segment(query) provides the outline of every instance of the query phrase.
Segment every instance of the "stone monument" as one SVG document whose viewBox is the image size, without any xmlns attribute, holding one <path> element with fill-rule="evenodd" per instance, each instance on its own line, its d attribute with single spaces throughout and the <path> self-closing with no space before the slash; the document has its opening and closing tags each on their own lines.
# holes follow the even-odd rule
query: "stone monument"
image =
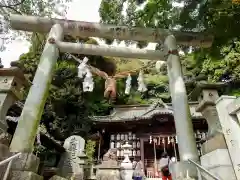
<svg viewBox="0 0 240 180">
<path fill-rule="evenodd" d="M 116 153 L 118 151 L 115 149 L 109 149 L 109 151 L 103 156 L 103 160 L 101 164 L 96 166 L 97 171 L 96 174 L 96 179 L 99 180 L 120 180 L 120 166 L 118 165 Z"/>
<path fill-rule="evenodd" d="M 64 149 L 65 147 L 66 151 L 62 156 L 58 166 L 59 170 L 58 171 L 58 175 L 65 178 L 69 179 L 74 177 L 75 179 L 76 180 L 82 180 L 83 178 L 83 166 L 85 162 L 84 160 L 86 157 L 85 153 L 84 152 L 85 144 L 85 140 L 80 136 L 73 135 L 75 136 L 71 136 L 65 140 L 64 145 Z"/>
</svg>

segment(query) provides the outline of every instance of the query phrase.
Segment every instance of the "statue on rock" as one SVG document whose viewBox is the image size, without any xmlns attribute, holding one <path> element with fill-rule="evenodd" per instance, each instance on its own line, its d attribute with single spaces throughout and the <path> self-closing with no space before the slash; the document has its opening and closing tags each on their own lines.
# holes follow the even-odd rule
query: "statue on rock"
<svg viewBox="0 0 240 180">
<path fill-rule="evenodd" d="M 117 160 L 117 149 L 109 149 L 106 154 L 103 155 L 103 161 L 113 160 Z"/>
</svg>

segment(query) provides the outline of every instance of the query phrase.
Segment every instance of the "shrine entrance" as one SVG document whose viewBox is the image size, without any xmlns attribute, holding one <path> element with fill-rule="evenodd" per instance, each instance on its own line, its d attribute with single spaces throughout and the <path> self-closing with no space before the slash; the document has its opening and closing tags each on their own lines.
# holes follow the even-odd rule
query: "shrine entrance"
<svg viewBox="0 0 240 180">
<path fill-rule="evenodd" d="M 166 135 L 160 134 L 162 135 L 156 135 L 152 136 L 151 135 L 149 139 L 144 141 L 144 150 L 143 148 L 144 154 L 144 161 L 145 173 L 147 177 L 155 177 L 155 172 L 159 170 L 160 169 L 159 164 L 161 157 L 161 156 L 163 152 L 167 152 L 168 155 L 170 159 L 173 157 L 177 157 L 175 158 L 179 159 L 178 148 L 176 141 L 176 136 L 174 135 Z"/>
<path fill-rule="evenodd" d="M 154 177 L 154 170 L 158 169 L 158 165 L 162 152 L 166 151 L 170 157 L 175 157 L 179 162 L 180 158 L 178 140 L 174 126 L 174 121 L 173 112 L 163 107 L 156 106 L 150 113 L 146 113 L 150 106 L 145 105 L 141 105 L 129 106 L 116 106 L 114 110 L 110 115 L 104 116 L 97 116 L 91 117 L 95 124 L 93 131 L 95 132 L 99 131 L 104 139 L 104 144 L 101 145 L 101 148 L 98 152 L 102 155 L 109 149 L 113 148 L 117 148 L 117 153 L 118 161 L 120 162 L 124 159 L 123 155 L 123 151 L 121 147 L 126 141 L 132 145 L 132 149 L 130 157 L 131 160 L 141 160 L 144 164 L 144 168 L 146 176 L 149 175 L 148 177 Z M 192 116 L 192 120 L 194 129 L 194 137 L 196 137 L 195 142 L 198 142 L 197 136 L 200 136 L 198 132 L 201 132 L 203 137 L 207 131 L 208 127 L 206 123 L 204 123 L 204 118 L 199 116 Z M 136 117 L 140 112 L 144 112 L 145 116 Z M 191 110 L 193 110 L 195 104 L 191 103 Z M 127 117 L 123 120 L 122 117 Z M 200 149 L 198 155 L 200 156 Z M 193 111 L 192 114 L 196 114 Z M 96 153 L 96 157 L 98 156 Z"/>
<path fill-rule="evenodd" d="M 15 152 L 32 152 L 35 138 L 49 89 L 49 83 L 51 83 L 52 76 L 56 62 L 59 56 L 59 51 L 63 52 L 79 54 L 108 56 L 143 59 L 154 60 L 162 60 L 167 61 L 170 91 L 172 99 L 176 132 L 178 137 L 179 145 L 178 143 L 180 159 L 184 168 L 186 173 L 188 168 L 183 164 L 190 159 L 196 162 L 199 161 L 198 153 L 194 135 L 193 127 L 190 115 L 187 95 L 177 48 L 177 44 L 187 46 L 210 47 L 213 40 L 213 36 L 201 33 L 183 32 L 172 31 L 164 29 L 143 28 L 107 25 L 77 21 L 72 21 L 57 19 L 50 19 L 42 17 L 10 15 L 10 24 L 13 29 L 34 32 L 45 33 L 49 33 L 39 64 L 21 115 L 13 138 L 10 147 L 10 151 Z M 150 42 L 160 43 L 164 44 L 164 51 L 140 49 L 135 49 L 119 47 L 91 45 L 87 44 L 63 42 L 63 35 L 71 35 L 83 37 L 97 37 L 109 39 L 128 40 Z M 23 128 L 25 132 L 23 134 Z"/>
</svg>

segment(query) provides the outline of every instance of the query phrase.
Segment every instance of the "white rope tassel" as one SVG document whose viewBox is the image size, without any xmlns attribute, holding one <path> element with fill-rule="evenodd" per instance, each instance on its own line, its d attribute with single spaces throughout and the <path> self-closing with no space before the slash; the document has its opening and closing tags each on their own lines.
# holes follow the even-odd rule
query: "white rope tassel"
<svg viewBox="0 0 240 180">
<path fill-rule="evenodd" d="M 126 83 L 125 94 L 130 94 L 131 86 L 131 81 L 132 79 L 130 73 L 127 78 Z"/>
<path fill-rule="evenodd" d="M 86 70 L 86 74 L 83 82 L 83 91 L 86 92 L 92 92 L 94 87 L 94 81 L 93 80 L 91 71 L 87 68 L 84 70 Z"/>
<path fill-rule="evenodd" d="M 147 90 L 146 85 L 145 85 L 142 71 L 140 71 L 139 74 L 137 81 L 138 81 L 138 91 L 141 92 L 146 92 Z"/>
<path fill-rule="evenodd" d="M 77 61 L 81 63 L 79 64 L 78 69 L 78 76 L 79 78 L 83 78 L 85 74 L 86 76 L 87 72 L 87 67 L 86 63 L 88 62 L 88 58 L 84 57 L 85 58 L 81 61 L 83 62 Z"/>
<path fill-rule="evenodd" d="M 170 138 L 168 135 L 168 144 L 170 144 L 171 143 Z"/>
<path fill-rule="evenodd" d="M 152 141 L 152 136 L 150 136 L 149 142 L 151 145 Z"/>
</svg>

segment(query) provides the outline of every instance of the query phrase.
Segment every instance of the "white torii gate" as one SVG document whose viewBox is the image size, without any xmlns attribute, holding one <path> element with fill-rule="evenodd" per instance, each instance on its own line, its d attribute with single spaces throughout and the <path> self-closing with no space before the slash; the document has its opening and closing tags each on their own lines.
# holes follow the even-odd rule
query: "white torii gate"
<svg viewBox="0 0 240 180">
<path fill-rule="evenodd" d="M 146 59 L 158 59 L 167 61 L 168 72 L 172 102 L 174 110 L 174 118 L 180 156 L 180 160 L 185 162 L 189 159 L 199 161 L 196 145 L 186 91 L 177 49 L 177 44 L 193 46 L 210 47 L 212 43 L 213 37 L 209 35 L 197 33 L 189 33 L 173 31 L 163 29 L 141 28 L 120 26 L 106 25 L 102 24 L 68 20 L 52 19 L 30 16 L 10 15 L 10 24 L 13 29 L 34 32 L 49 33 L 47 42 L 44 49 L 30 90 L 27 98 L 10 147 L 11 152 L 32 152 L 35 138 L 42 113 L 51 81 L 54 68 L 60 52 L 63 52 L 120 57 Z M 67 34 L 75 36 L 86 37 L 96 37 L 112 39 L 131 40 L 164 43 L 165 48 L 164 52 L 160 51 L 124 48 L 108 46 L 102 46 L 86 44 L 63 42 L 63 35 Z"/>
</svg>

